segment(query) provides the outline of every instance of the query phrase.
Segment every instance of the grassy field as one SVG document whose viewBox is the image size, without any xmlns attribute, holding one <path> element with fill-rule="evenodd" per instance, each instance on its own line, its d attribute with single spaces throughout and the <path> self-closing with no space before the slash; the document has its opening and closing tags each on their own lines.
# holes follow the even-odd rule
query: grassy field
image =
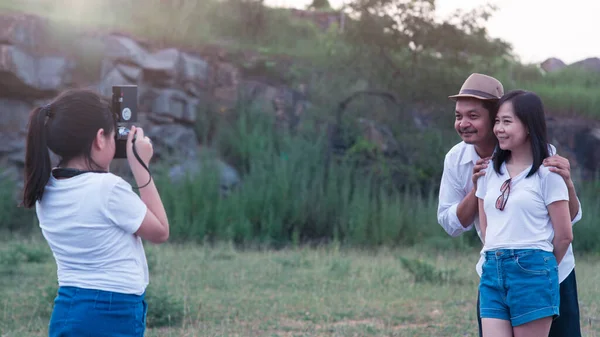
<svg viewBox="0 0 600 337">
<path fill-rule="evenodd" d="M 257 250 L 242 252 L 227 246 L 209 248 L 198 245 L 181 245 L 167 244 L 162 246 L 147 246 L 151 268 L 151 285 L 148 291 L 149 322 L 180 313 L 182 320 L 178 325 L 148 328 L 146 336 L 446 336 L 476 336 L 475 302 L 478 277 L 473 269 L 478 255 L 476 251 L 449 252 L 420 249 L 382 249 L 375 251 L 345 250 L 334 245 L 321 248 L 301 248 L 278 251 Z M 55 266 L 44 243 L 38 239 L 19 248 L 36 263 L 22 263 L 0 276 L 0 337 L 45 336 L 53 293 L 50 289 L 55 281 Z M 593 256 L 578 256 L 577 272 L 583 335 L 587 337 L 600 336 L 600 262 Z M 156 297 L 169 298 L 168 303 L 159 301 Z M 2 244 L 5 252 L 9 244 Z"/>
</svg>

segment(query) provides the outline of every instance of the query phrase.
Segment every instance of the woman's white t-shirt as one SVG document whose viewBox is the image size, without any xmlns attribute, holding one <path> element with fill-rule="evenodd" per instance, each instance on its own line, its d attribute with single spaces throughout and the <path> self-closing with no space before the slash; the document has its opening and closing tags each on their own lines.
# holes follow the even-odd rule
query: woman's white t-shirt
<svg viewBox="0 0 600 337">
<path fill-rule="evenodd" d="M 494 249 L 520 249 L 525 248 L 538 249 L 553 252 L 554 229 L 546 206 L 558 200 L 569 200 L 568 190 L 563 178 L 559 174 L 552 172 L 546 167 L 542 165 L 534 175 L 526 177 L 530 170 L 531 166 L 512 178 L 510 185 L 510 193 L 503 212 L 496 208 L 496 200 L 501 194 L 501 185 L 510 178 L 505 162 L 500 166 L 502 174 L 498 174 L 493 168 L 494 163 L 490 162 L 486 174 L 478 179 L 476 196 L 484 201 L 484 206 L 487 222 L 484 246 L 482 252 Z"/>
<path fill-rule="evenodd" d="M 132 191 L 131 185 L 121 178 L 111 173 L 86 173 L 67 179 L 58 179 L 51 177 L 46 187 L 41 201 L 36 202 L 36 211 L 42 232 L 50 247 L 57 264 L 57 273 L 59 286 L 69 286 L 140 295 L 145 291 L 149 281 L 147 262 L 141 238 L 134 234 L 140 226 L 146 214 L 147 207 L 136 193 Z"/>
</svg>

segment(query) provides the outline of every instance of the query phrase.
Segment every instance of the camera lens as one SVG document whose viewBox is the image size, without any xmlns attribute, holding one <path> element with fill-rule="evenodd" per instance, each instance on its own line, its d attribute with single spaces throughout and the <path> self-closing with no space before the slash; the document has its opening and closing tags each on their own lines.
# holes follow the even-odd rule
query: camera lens
<svg viewBox="0 0 600 337">
<path fill-rule="evenodd" d="M 125 136 L 129 134 L 130 130 L 125 127 L 119 127 L 119 128 L 118 132 L 120 136 Z"/>
</svg>

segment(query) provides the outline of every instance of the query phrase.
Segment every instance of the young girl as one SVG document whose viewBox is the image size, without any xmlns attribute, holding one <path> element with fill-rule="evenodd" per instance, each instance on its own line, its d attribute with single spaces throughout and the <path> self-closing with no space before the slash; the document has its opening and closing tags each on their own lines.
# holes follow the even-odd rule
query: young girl
<svg viewBox="0 0 600 337">
<path fill-rule="evenodd" d="M 56 262 L 59 288 L 49 326 L 49 336 L 144 336 L 147 306 L 144 297 L 149 280 L 146 258 L 141 238 L 156 243 L 166 242 L 169 235 L 169 223 L 154 181 L 140 189 L 140 196 L 133 192 L 130 184 L 108 171 L 115 152 L 116 119 L 111 111 L 109 102 L 94 92 L 86 90 L 70 90 L 61 94 L 48 105 L 33 110 L 30 114 L 25 163 L 25 179 L 23 205 L 28 208 L 35 207 L 42 232 L 52 251 Z M 140 158 L 147 167 L 153 154 L 152 144 L 140 128 L 132 127 L 127 143 L 127 159 L 138 186 L 144 186 L 150 179 L 149 173 L 131 153 L 134 145 Z M 49 149 L 61 159 L 57 168 L 52 169 Z"/>
<path fill-rule="evenodd" d="M 486 175 L 479 178 L 476 195 L 479 199 L 480 226 L 484 243 L 482 253 L 485 257 L 480 285 L 480 310 L 484 337 L 526 337 L 548 336 L 553 317 L 557 317 L 559 313 L 559 294 L 558 265 L 564 256 L 572 240 L 572 229 L 568 203 L 569 197 L 567 187 L 563 179 L 541 164 L 549 156 L 543 105 L 539 97 L 531 92 L 517 90 L 505 94 L 498 103 L 498 109 L 494 129 L 498 142 L 493 159 L 493 170 L 487 170 Z"/>
</svg>

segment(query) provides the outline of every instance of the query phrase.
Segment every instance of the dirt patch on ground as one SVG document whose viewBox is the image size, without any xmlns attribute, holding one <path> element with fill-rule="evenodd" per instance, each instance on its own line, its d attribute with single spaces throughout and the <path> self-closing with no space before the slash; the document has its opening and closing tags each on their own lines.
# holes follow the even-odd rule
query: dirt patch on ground
<svg viewBox="0 0 600 337">
<path fill-rule="evenodd" d="M 397 331 L 411 329 L 418 329 L 430 327 L 435 327 L 439 325 L 430 322 L 416 323 L 404 323 L 393 325 L 386 324 L 383 320 L 373 318 L 369 319 L 355 319 L 339 321 L 329 324 L 314 324 L 310 322 L 290 319 L 279 319 L 280 325 L 283 329 L 278 329 L 281 334 L 281 330 L 285 333 L 290 332 L 290 330 L 295 330 L 295 332 L 303 331 L 328 332 L 342 328 L 356 328 L 362 326 L 368 326 L 378 330 Z"/>
</svg>

